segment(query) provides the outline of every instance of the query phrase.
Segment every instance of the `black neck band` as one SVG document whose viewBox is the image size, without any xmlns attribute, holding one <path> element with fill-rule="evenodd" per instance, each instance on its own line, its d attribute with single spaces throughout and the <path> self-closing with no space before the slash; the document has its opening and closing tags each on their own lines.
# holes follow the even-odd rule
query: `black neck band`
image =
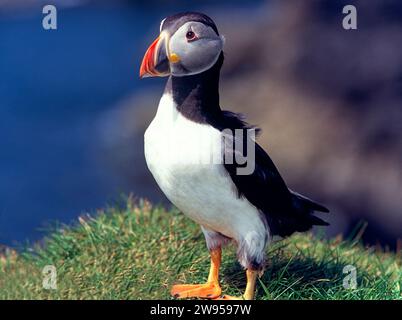
<svg viewBox="0 0 402 320">
<path fill-rule="evenodd" d="M 165 92 L 171 93 L 177 109 L 182 115 L 191 120 L 200 123 L 211 123 L 213 119 L 220 117 L 222 112 L 219 103 L 219 80 L 220 72 L 223 62 L 223 52 L 222 52 L 213 67 L 202 73 L 194 75 L 180 77 L 170 76 L 166 85 Z"/>
</svg>

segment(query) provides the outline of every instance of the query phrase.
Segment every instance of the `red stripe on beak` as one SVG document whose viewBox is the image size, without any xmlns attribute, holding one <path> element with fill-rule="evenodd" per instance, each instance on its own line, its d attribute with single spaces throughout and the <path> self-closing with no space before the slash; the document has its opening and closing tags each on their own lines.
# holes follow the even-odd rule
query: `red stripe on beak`
<svg viewBox="0 0 402 320">
<path fill-rule="evenodd" d="M 155 62 L 156 58 L 155 56 L 160 38 L 159 36 L 150 46 L 147 50 L 143 58 L 142 63 L 140 69 L 140 78 L 152 76 L 159 76 L 160 74 L 155 68 Z"/>
</svg>

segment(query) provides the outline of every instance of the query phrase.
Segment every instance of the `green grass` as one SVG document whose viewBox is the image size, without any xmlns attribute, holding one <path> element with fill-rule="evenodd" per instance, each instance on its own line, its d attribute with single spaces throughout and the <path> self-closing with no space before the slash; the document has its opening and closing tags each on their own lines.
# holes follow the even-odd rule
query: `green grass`
<svg viewBox="0 0 402 320">
<path fill-rule="evenodd" d="M 24 249 L 21 253 L 9 252 L 0 256 L 0 299 L 170 299 L 169 288 L 174 283 L 194 283 L 206 281 L 209 265 L 209 257 L 203 236 L 198 226 L 174 209 L 168 212 L 160 207 L 153 207 L 142 200 L 137 207 L 129 198 L 126 207 L 119 209 L 111 207 L 91 217 L 81 217 L 75 227 L 64 226 L 53 232 L 39 245 Z M 258 281 L 257 299 L 401 299 L 401 257 L 389 252 L 363 248 L 359 243 L 350 241 L 316 239 L 309 234 L 297 235 L 271 246 L 268 252 L 268 264 L 264 274 Z M 221 272 L 221 282 L 224 293 L 237 295 L 245 288 L 245 274 L 236 261 L 234 247 L 230 246 L 224 250 Z M 42 289 L 42 268 L 46 265 L 54 265 L 57 269 L 57 290 Z M 345 265 L 354 265 L 357 270 L 357 289 L 344 289 L 342 283 L 345 276 L 342 271 Z"/>
</svg>

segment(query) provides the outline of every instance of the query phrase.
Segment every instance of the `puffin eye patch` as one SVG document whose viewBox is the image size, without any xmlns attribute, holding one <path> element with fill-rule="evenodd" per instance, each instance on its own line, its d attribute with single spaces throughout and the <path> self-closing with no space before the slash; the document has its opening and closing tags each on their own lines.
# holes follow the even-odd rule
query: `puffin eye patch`
<svg viewBox="0 0 402 320">
<path fill-rule="evenodd" d="M 186 35 L 186 39 L 189 41 L 193 41 L 197 39 L 197 38 L 196 34 L 192 31 L 191 30 L 187 32 Z"/>
</svg>

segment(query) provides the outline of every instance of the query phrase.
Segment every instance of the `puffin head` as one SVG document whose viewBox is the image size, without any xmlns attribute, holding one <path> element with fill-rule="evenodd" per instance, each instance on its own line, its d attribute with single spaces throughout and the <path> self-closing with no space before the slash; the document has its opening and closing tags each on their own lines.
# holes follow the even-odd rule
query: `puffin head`
<svg viewBox="0 0 402 320">
<path fill-rule="evenodd" d="M 156 40 L 150 45 L 144 56 L 140 69 L 140 77 L 166 76 L 171 75 L 181 77 L 201 73 L 211 68 L 217 61 L 222 51 L 224 42 L 224 38 L 220 36 L 217 28 L 213 20 L 204 14 L 192 12 L 186 12 L 167 17 L 161 21 L 160 28 L 160 34 Z"/>
</svg>

